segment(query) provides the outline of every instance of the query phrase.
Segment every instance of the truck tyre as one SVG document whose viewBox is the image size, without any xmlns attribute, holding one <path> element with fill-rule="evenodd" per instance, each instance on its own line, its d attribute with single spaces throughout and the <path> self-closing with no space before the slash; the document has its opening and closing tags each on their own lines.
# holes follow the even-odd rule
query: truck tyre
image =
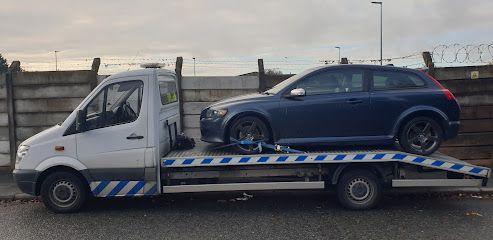
<svg viewBox="0 0 493 240">
<path fill-rule="evenodd" d="M 338 200 L 343 207 L 354 210 L 361 210 L 370 209 L 376 206 L 380 201 L 382 194 L 382 188 L 380 180 L 370 171 L 361 169 L 355 169 L 344 173 L 338 182 L 336 187 Z"/>
<path fill-rule="evenodd" d="M 440 146 L 443 140 L 443 133 L 441 128 L 439 124 L 434 120 L 430 118 L 426 117 L 418 117 L 411 120 L 404 125 L 399 134 L 399 143 L 404 150 L 409 153 L 423 155 L 429 155 L 435 152 Z"/>
<path fill-rule="evenodd" d="M 87 198 L 87 187 L 79 177 L 69 172 L 54 172 L 47 177 L 43 182 L 41 186 L 41 195 L 44 205 L 49 209 L 57 213 L 64 213 L 77 212 L 84 204 Z"/>
<path fill-rule="evenodd" d="M 265 122 L 259 118 L 254 116 L 245 116 L 237 119 L 232 123 L 229 129 L 229 134 L 231 141 L 236 141 L 247 140 L 255 142 L 258 141 L 268 142 L 270 139 L 270 135 L 269 130 Z M 242 154 L 252 154 L 259 153 L 258 145 L 235 145 L 235 150 Z"/>
</svg>

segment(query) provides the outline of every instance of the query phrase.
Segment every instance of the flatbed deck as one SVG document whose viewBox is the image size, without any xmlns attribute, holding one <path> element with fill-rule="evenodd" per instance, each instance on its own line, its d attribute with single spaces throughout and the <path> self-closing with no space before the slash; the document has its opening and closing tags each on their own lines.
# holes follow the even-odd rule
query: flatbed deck
<svg viewBox="0 0 493 240">
<path fill-rule="evenodd" d="M 258 165 L 271 164 L 318 164 L 370 162 L 370 163 L 385 162 L 400 162 L 430 168 L 460 173 L 485 178 L 489 178 L 491 169 L 484 167 L 476 166 L 452 157 L 437 152 L 429 156 L 423 156 L 411 154 L 393 149 L 371 148 L 358 149 L 354 148 L 327 148 L 319 147 L 307 149 L 302 153 L 283 153 L 269 152 L 252 155 L 240 155 L 228 149 L 214 149 L 218 146 L 202 142 L 198 142 L 196 146 L 192 149 L 186 150 L 176 150 L 171 152 L 166 156 L 162 158 L 161 167 L 166 168 L 172 168 L 222 166 Z"/>
</svg>

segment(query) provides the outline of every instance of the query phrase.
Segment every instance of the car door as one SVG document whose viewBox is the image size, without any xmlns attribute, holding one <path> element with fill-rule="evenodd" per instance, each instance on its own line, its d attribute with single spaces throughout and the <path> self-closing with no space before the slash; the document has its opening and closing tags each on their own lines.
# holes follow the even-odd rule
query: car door
<svg viewBox="0 0 493 240">
<path fill-rule="evenodd" d="M 429 97 L 429 94 L 425 94 L 427 90 L 425 81 L 416 74 L 411 72 L 392 70 L 373 70 L 371 75 L 370 110 L 373 114 L 371 116 L 371 134 L 375 136 L 392 136 L 394 128 L 400 116 L 408 109 L 417 105 L 426 105 L 433 104 L 433 99 Z"/>
<path fill-rule="evenodd" d="M 77 148 L 77 155 L 79 160 L 86 165 L 92 177 L 95 181 L 102 180 L 144 180 L 144 154 L 147 143 L 147 122 L 146 113 L 148 98 L 144 86 L 144 81 L 133 78 L 119 79 L 119 81 L 108 85 L 101 90 L 85 107 L 86 115 L 86 131 L 76 134 Z"/>
<path fill-rule="evenodd" d="M 337 137 L 348 137 L 365 135 L 367 132 L 367 122 L 369 106 L 369 94 L 366 90 L 365 77 L 365 70 L 360 68 L 339 68 L 319 71 L 309 75 L 293 84 L 288 90 L 287 95 L 291 89 L 302 88 L 306 91 L 306 96 L 294 97 L 289 96 L 281 99 L 281 107 L 285 112 L 285 121 L 283 121 L 281 133 L 281 143 L 296 143 L 325 142 L 333 140 Z"/>
</svg>

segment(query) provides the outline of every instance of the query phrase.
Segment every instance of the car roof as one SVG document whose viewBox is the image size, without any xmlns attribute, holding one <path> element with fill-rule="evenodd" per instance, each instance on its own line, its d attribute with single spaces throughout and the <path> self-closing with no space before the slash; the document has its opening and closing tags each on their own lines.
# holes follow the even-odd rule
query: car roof
<svg viewBox="0 0 493 240">
<path fill-rule="evenodd" d="M 314 71 L 317 70 L 337 68 L 349 68 L 347 69 L 356 68 L 363 68 L 375 70 L 392 70 L 412 72 L 416 72 L 420 70 L 418 70 L 409 68 L 397 67 L 389 65 L 385 65 L 381 66 L 381 65 L 360 64 L 359 64 L 340 64 L 336 65 L 326 65 L 318 67 L 313 68 Z"/>
</svg>

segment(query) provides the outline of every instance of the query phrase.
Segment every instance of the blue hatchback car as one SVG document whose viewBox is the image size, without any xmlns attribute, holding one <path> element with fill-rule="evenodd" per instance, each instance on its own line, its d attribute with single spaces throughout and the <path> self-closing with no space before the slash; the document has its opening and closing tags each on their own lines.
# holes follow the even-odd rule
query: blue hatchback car
<svg viewBox="0 0 493 240">
<path fill-rule="evenodd" d="M 442 142 L 458 135 L 460 108 L 452 93 L 425 72 L 418 70 L 388 66 L 360 65 L 339 65 L 319 67 L 305 71 L 282 82 L 265 92 L 231 98 L 215 103 L 202 111 L 200 121 L 202 141 L 227 144 L 233 140 L 265 141 L 283 145 L 365 144 L 393 144 L 397 139 L 405 151 L 416 154 L 429 155 L 438 149 Z M 236 146 L 238 151 L 245 154 L 251 154 L 257 151 L 256 146 Z"/>
</svg>

